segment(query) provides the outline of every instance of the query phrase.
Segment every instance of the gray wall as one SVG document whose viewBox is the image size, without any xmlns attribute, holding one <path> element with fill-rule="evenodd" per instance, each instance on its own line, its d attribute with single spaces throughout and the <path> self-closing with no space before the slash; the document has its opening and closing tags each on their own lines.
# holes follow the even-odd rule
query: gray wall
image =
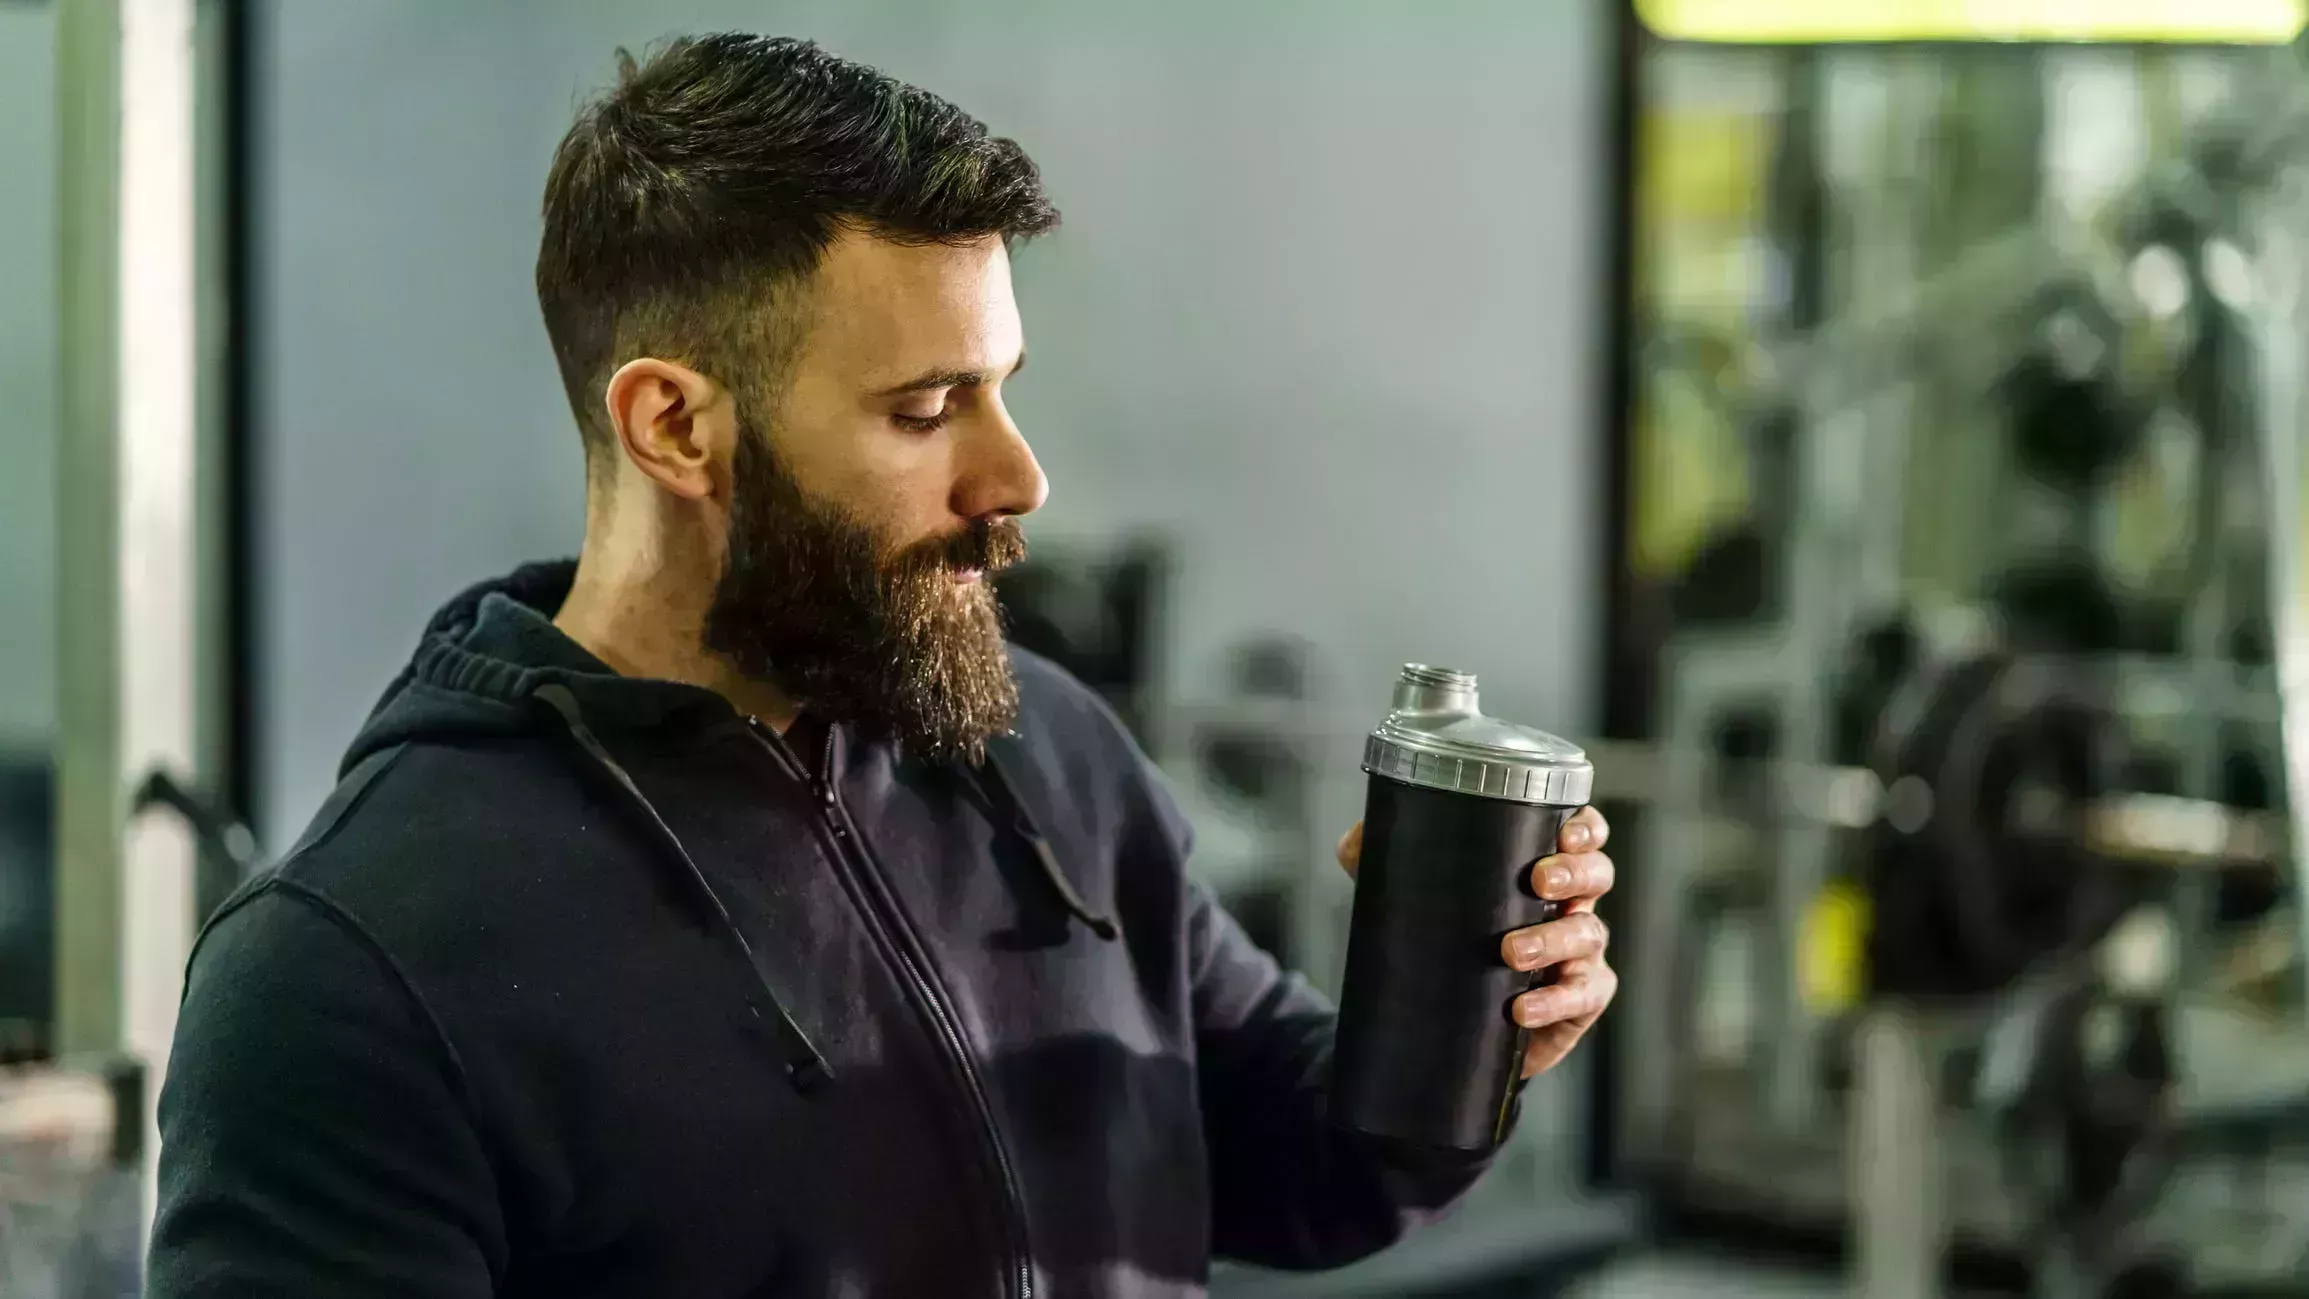
<svg viewBox="0 0 2309 1299">
<path fill-rule="evenodd" d="M 1069 224 L 1022 257 L 1017 276 L 1035 362 L 1013 404 L 1055 484 L 1035 536 L 1070 540 L 1158 527 L 1183 541 L 1167 673 L 1174 693 L 1191 698 L 1238 636 L 1292 630 L 1323 646 L 1334 694 L 1353 715 L 1368 714 L 1400 660 L 1450 661 L 1484 672 L 1493 709 L 1575 732 L 1593 723 L 1597 620 L 1593 333 L 1601 103 L 1597 0 L 1102 4 L 1014 0 L 960 7 L 829 1 L 787 4 L 500 0 L 487 5 L 273 4 L 264 9 L 262 222 L 266 481 L 260 519 L 263 831 L 285 844 L 330 785 L 337 754 L 437 603 L 462 584 L 534 556 L 573 551 L 580 531 L 579 459 L 527 282 L 546 157 L 584 91 L 609 73 L 611 49 L 686 29 L 741 27 L 806 35 L 944 93 L 1023 142 L 1040 162 Z"/>
<path fill-rule="evenodd" d="M 0 194 L 0 452 L 6 467 L 0 474 L 0 755 L 46 752 L 54 730 L 57 425 L 56 137 L 53 5 L 0 5 Z"/>
</svg>

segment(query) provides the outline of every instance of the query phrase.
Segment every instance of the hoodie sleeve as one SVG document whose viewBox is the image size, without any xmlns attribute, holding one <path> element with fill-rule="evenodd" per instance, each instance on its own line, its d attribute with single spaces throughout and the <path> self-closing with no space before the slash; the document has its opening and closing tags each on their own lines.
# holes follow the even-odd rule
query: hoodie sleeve
<svg viewBox="0 0 2309 1299">
<path fill-rule="evenodd" d="M 1415 1156 L 1331 1127 L 1327 1104 L 1335 1012 L 1327 1000 L 1300 977 L 1282 970 L 1199 885 L 1190 884 L 1186 938 L 1198 1045 L 1200 1088 L 1212 1180 L 1214 1249 L 1222 1256 L 1278 1269 L 1319 1269 L 1343 1265 L 1376 1253 L 1452 1203 L 1474 1183 L 1490 1162 L 1481 1156 Z"/>
<path fill-rule="evenodd" d="M 448 1049 L 414 995 L 355 925 L 315 896 L 268 881 L 210 924 L 192 964 L 161 1103 L 159 1197 L 145 1292 L 152 1299 L 262 1299 L 310 1295 L 486 1299 L 504 1252 L 492 1171 L 461 1097 Z"/>
</svg>

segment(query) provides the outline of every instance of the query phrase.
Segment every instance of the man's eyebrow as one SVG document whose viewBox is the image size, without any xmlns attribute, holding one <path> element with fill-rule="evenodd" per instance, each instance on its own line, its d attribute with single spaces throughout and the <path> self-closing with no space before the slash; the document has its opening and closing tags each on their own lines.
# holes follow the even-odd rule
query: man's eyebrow
<svg viewBox="0 0 2309 1299">
<path fill-rule="evenodd" d="M 990 371 L 970 369 L 950 369 L 930 371 L 890 387 L 878 391 L 875 396 L 888 397 L 947 388 L 984 386 L 1000 377 L 1006 378 L 1015 375 L 1024 368 L 1026 356 L 1023 350 L 1006 376 L 997 376 Z"/>
</svg>

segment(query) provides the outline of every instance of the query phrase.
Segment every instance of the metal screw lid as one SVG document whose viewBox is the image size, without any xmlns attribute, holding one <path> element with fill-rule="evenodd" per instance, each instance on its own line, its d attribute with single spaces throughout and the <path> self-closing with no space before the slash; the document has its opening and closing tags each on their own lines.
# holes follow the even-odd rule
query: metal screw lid
<svg viewBox="0 0 2309 1299">
<path fill-rule="evenodd" d="M 1406 664 L 1395 686 L 1392 712 L 1366 739 L 1364 771 L 1415 786 L 1525 803 L 1570 806 L 1585 805 L 1592 790 L 1593 770 L 1581 748 L 1552 735 L 1481 714 L 1475 675 L 1452 669 Z"/>
</svg>

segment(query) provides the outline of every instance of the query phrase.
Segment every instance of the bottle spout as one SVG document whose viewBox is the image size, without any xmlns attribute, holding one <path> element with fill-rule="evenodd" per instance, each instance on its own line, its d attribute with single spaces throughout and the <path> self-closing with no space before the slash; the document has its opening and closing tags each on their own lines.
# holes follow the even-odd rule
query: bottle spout
<svg viewBox="0 0 2309 1299">
<path fill-rule="evenodd" d="M 1392 706 L 1395 712 L 1472 714 L 1479 711 L 1477 679 L 1474 674 L 1453 669 L 1419 664 L 1408 664 L 1403 667 L 1394 691 Z"/>
</svg>

